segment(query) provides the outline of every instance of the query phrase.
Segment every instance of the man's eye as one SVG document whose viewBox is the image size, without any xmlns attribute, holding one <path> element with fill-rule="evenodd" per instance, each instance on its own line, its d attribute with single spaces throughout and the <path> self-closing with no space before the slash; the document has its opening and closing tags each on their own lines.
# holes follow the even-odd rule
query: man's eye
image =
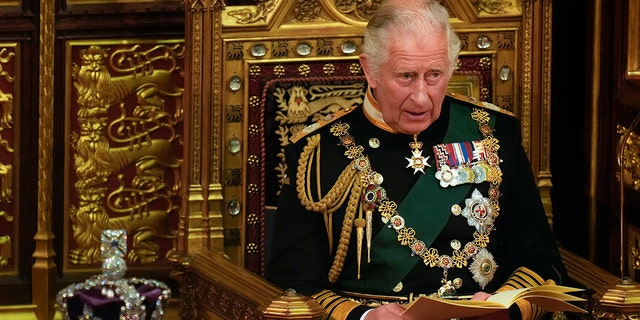
<svg viewBox="0 0 640 320">
<path fill-rule="evenodd" d="M 409 80 L 407 79 L 412 79 L 413 77 L 414 76 L 410 73 L 403 73 L 405 74 L 401 74 L 401 78 L 405 79 Z"/>
<path fill-rule="evenodd" d="M 427 78 L 432 79 L 436 79 L 440 77 L 441 75 L 441 73 L 439 72 L 432 72 L 427 75 Z"/>
</svg>

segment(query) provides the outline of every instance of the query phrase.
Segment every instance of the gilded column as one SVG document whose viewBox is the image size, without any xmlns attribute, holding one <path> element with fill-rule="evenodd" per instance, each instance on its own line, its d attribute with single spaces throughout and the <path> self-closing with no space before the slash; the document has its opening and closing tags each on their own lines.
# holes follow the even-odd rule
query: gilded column
<svg viewBox="0 0 640 320">
<path fill-rule="evenodd" d="M 39 131 L 38 192 L 37 231 L 34 238 L 35 242 L 34 263 L 32 267 L 32 301 L 36 307 L 36 316 L 38 320 L 53 319 L 55 312 L 54 308 L 56 283 L 56 266 L 53 259 L 56 255 L 53 248 L 53 238 L 51 221 L 52 205 L 53 130 L 54 90 L 54 71 L 55 13 L 55 5 L 54 0 L 40 0 L 40 30 L 39 81 Z"/>
<path fill-rule="evenodd" d="M 553 217 L 551 197 L 550 193 L 553 186 L 551 179 L 552 178 L 550 160 L 550 146 L 551 142 L 550 135 L 551 111 L 551 73 L 552 63 L 551 59 L 552 55 L 552 0 L 544 0 L 540 9 L 541 17 L 541 49 L 542 53 L 541 70 L 542 81 L 541 86 L 542 91 L 540 105 L 541 119 L 540 124 L 540 159 L 538 177 L 538 185 L 549 222 L 553 226 Z"/>
<path fill-rule="evenodd" d="M 223 243 L 222 210 L 223 206 L 221 176 L 221 164 L 222 90 L 222 47 L 221 12 L 226 5 L 220 0 L 191 0 L 185 2 L 186 25 L 185 38 L 188 54 L 185 64 L 186 71 L 185 118 L 185 162 L 183 175 L 185 179 L 184 203 L 179 226 L 179 249 L 188 252 L 196 252 L 202 250 L 223 251 Z"/>
<path fill-rule="evenodd" d="M 551 86 L 551 40 L 552 0 L 537 1 L 533 0 L 524 0 L 522 4 L 523 12 L 523 49 L 522 66 L 523 70 L 522 87 L 522 113 L 521 117 L 523 125 L 523 144 L 528 153 L 534 173 L 538 182 L 538 186 L 548 220 L 551 225 L 553 217 L 550 193 L 552 186 L 550 166 L 550 108 Z"/>
</svg>

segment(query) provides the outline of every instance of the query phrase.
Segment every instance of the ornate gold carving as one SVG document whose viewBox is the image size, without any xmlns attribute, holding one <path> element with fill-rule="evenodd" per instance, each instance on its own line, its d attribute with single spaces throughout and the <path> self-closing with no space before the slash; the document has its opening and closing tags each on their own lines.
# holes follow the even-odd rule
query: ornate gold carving
<svg viewBox="0 0 640 320">
<path fill-rule="evenodd" d="M 241 122 L 243 118 L 242 111 L 242 105 L 227 105 L 226 108 L 226 114 L 225 119 L 228 123 L 232 123 Z"/>
<path fill-rule="evenodd" d="M 542 99 L 540 108 L 542 121 L 540 133 L 541 137 L 540 141 L 540 171 L 545 171 L 550 174 L 545 178 L 541 178 L 541 180 L 547 179 L 549 182 L 548 186 L 551 187 L 550 160 L 550 147 L 551 143 L 550 139 L 551 113 L 551 81 L 552 77 L 551 73 L 552 69 L 551 53 L 552 43 L 552 0 L 544 0 L 543 11 L 543 16 L 542 16 L 544 28 L 543 27 L 542 37 L 543 47 L 542 45 L 543 55 L 541 68 L 542 74 Z M 551 206 L 547 206 L 547 212 L 548 216 L 552 217 Z"/>
<path fill-rule="evenodd" d="M 523 1 L 523 32 L 522 36 L 523 48 L 521 60 L 522 63 L 521 68 L 522 72 L 521 81 L 521 94 L 522 100 L 520 106 L 521 110 L 513 110 L 522 120 L 522 144 L 528 156 L 531 157 L 531 134 L 532 128 L 529 119 L 531 119 L 532 93 L 532 65 L 533 57 L 532 52 L 533 40 L 533 22 L 534 6 L 532 1 Z"/>
<path fill-rule="evenodd" d="M 12 202 L 13 196 L 13 190 L 12 186 L 13 180 L 13 172 L 11 164 L 6 164 L 0 163 L 0 201 L 8 203 Z M 14 149 L 8 149 L 8 143 L 6 140 L 2 139 L 0 143 L 7 151 L 12 153 Z"/>
<path fill-rule="evenodd" d="M 640 11 L 640 0 L 630 0 L 628 3 L 628 14 L 627 54 L 627 63 L 626 78 L 640 84 L 640 44 L 634 40 L 640 38 L 640 21 L 637 17 L 637 15 Z"/>
<path fill-rule="evenodd" d="M 497 38 L 497 47 L 500 49 L 507 49 L 511 50 L 515 49 L 515 44 L 514 46 L 515 38 L 516 36 L 514 32 L 510 31 L 507 31 L 503 32 L 499 32 Z"/>
<path fill-rule="evenodd" d="M 80 130 L 71 134 L 76 177 L 75 185 L 78 196 L 78 206 L 71 205 L 70 216 L 76 248 L 69 253 L 69 262 L 76 264 L 94 263 L 101 260 L 99 248 L 100 243 L 99 234 L 106 229 L 125 229 L 132 239 L 132 249 L 128 253 L 129 261 L 148 263 L 159 259 L 159 246 L 155 241 L 159 239 L 175 239 L 176 235 L 170 223 L 170 215 L 179 209 L 178 192 L 181 183 L 179 171 L 183 161 L 174 155 L 174 145 L 179 143 L 180 132 L 176 132 L 176 128 L 182 121 L 183 112 L 181 101 L 183 89 L 175 84 L 173 77 L 180 76 L 181 70 L 178 63 L 184 56 L 184 46 L 180 44 L 170 45 L 157 45 L 144 52 L 139 45 L 117 50 L 111 55 L 108 50 L 95 45 L 80 51 L 82 65 L 73 67 L 74 86 L 77 90 L 77 120 Z M 166 99 L 172 99 L 173 113 L 167 111 Z M 125 75 L 112 77 L 109 70 Z M 131 174 L 126 172 L 131 166 L 135 169 Z M 160 64 L 167 67 L 163 69 L 155 69 Z M 109 187 L 115 181 L 117 188 Z M 135 102 L 131 102 L 129 97 L 135 97 Z"/>
<path fill-rule="evenodd" d="M 617 133 L 621 135 L 621 139 L 628 133 L 629 135 L 625 142 L 626 146 L 622 155 L 617 155 L 622 159 L 623 173 L 623 182 L 626 187 L 630 187 L 637 191 L 640 190 L 640 138 L 636 133 L 627 131 L 629 130 L 623 126 L 618 124 L 617 127 Z M 616 174 L 620 180 L 619 173 Z"/>
<path fill-rule="evenodd" d="M 32 303 L 37 306 L 36 317 L 42 319 L 51 319 L 54 315 L 53 305 L 55 284 L 57 274 L 56 265 L 54 260 L 55 254 L 53 243 L 54 236 L 51 223 L 53 186 L 52 175 L 53 167 L 54 91 L 55 75 L 54 77 L 56 37 L 55 30 L 55 16 L 56 10 L 54 0 L 41 0 L 40 4 L 39 43 L 39 79 L 38 102 L 39 121 L 38 164 L 38 194 L 37 231 L 34 237 L 35 243 L 34 261 L 31 274 L 32 284 Z"/>
<path fill-rule="evenodd" d="M 461 44 L 461 52 L 469 50 L 469 44 L 468 46 L 469 40 L 469 35 L 468 33 L 458 32 L 458 36 L 460 40 Z"/>
<path fill-rule="evenodd" d="M 498 95 L 495 102 L 493 103 L 495 104 L 501 108 L 512 111 L 513 109 L 513 96 L 509 95 Z"/>
<path fill-rule="evenodd" d="M 220 253 L 201 252 L 189 257 L 189 263 L 184 265 L 182 275 L 188 280 L 181 282 L 184 295 L 181 319 L 230 319 L 261 320 L 265 318 L 261 310 L 282 293 L 282 289 L 278 288 L 261 277 L 243 268 L 239 268 L 230 261 L 227 257 Z M 184 309 L 185 304 L 190 310 Z"/>
<path fill-rule="evenodd" d="M 224 174 L 225 178 L 225 186 L 240 186 L 242 182 L 242 170 L 237 168 L 232 168 L 234 169 L 226 169 Z"/>
<path fill-rule="evenodd" d="M 347 15 L 356 20 L 361 21 L 368 21 L 373 14 L 378 5 L 382 1 L 378 0 L 334 0 L 337 10 L 341 13 Z"/>
<path fill-rule="evenodd" d="M 11 155 L 14 151 L 11 145 L 13 141 L 8 141 L 2 137 L 2 133 L 8 133 L 11 138 L 13 123 L 13 113 L 15 104 L 13 95 L 14 89 L 15 75 L 10 72 L 17 67 L 16 59 L 15 48 L 6 47 L 0 50 L 0 154 L 8 154 L 8 158 L 12 159 Z M 13 200 L 13 176 L 12 163 L 4 163 L 0 160 L 0 203 L 11 203 Z M 11 234 L 0 235 L 0 268 L 9 267 L 12 254 Z M 4 218 L 4 222 L 12 222 L 14 217 L 2 209 L 0 212 L 0 217 Z M 13 230 L 10 226 L 8 230 L 10 232 Z M 1 229 L 4 231 L 8 229 Z"/>
<path fill-rule="evenodd" d="M 13 120 L 14 100 L 12 94 L 3 92 L 0 87 L 0 128 L 11 128 L 13 124 Z M 3 48 L 0 52 L 0 77 L 8 83 L 14 83 L 14 77 L 7 71 L 5 71 L 3 65 L 4 65 L 12 61 L 15 55 L 15 53 Z"/>
<path fill-rule="evenodd" d="M 333 56 L 334 52 L 333 47 L 333 40 L 331 39 L 318 39 L 317 44 L 318 49 L 317 50 L 319 56 Z"/>
<path fill-rule="evenodd" d="M 8 266 L 12 255 L 11 251 L 12 251 L 11 237 L 7 235 L 3 235 L 5 236 L 0 236 L 0 268 L 4 268 Z M 2 213 L 1 211 L 0 214 Z"/>
<path fill-rule="evenodd" d="M 251 24 L 255 23 L 259 21 L 265 21 L 268 19 L 268 15 L 272 13 L 277 6 L 279 0 L 262 0 L 254 7 L 242 8 L 235 10 L 231 10 L 227 13 L 228 15 L 237 18 L 236 22 L 240 24 Z"/>
<path fill-rule="evenodd" d="M 640 229 L 630 224 L 627 226 L 628 248 L 626 254 L 628 258 L 628 266 L 629 274 L 632 279 L 637 279 L 636 274 L 640 269 Z"/>
<path fill-rule="evenodd" d="M 479 13 L 483 11 L 490 14 L 504 14 L 508 12 L 507 9 L 513 5 L 510 0 L 471 0 L 471 2 L 476 8 Z"/>
<path fill-rule="evenodd" d="M 2 235 L 0 238 L 0 268 L 8 267 L 11 257 L 12 257 L 12 253 L 11 236 L 7 235 Z M 0 217 L 4 218 L 5 222 L 13 222 L 13 217 L 4 211 L 0 211 Z"/>
<path fill-rule="evenodd" d="M 317 0 L 307 0 L 303 1 L 297 1 L 294 7 L 294 16 L 298 21 L 303 22 L 308 22 L 316 20 L 318 18 L 321 8 L 321 7 Z"/>
<path fill-rule="evenodd" d="M 244 57 L 243 46 L 242 42 L 229 42 L 231 43 L 227 43 L 226 47 L 227 51 L 226 56 L 227 54 L 227 60 L 242 60 Z"/>
<path fill-rule="evenodd" d="M 288 41 L 284 40 L 280 40 L 276 41 L 273 41 L 271 50 L 273 58 L 281 58 L 288 57 L 289 53 L 288 45 Z"/>
<path fill-rule="evenodd" d="M 14 95 L 10 92 L 3 92 L 1 85 L 0 87 L 0 146 L 6 154 L 15 152 L 11 146 L 11 142 L 3 138 L 1 134 L 4 130 L 9 130 L 13 128 Z M 0 162 L 0 202 L 11 203 L 13 198 L 13 172 L 11 163 L 4 163 Z M 4 66 L 15 61 L 15 53 L 3 47 L 0 51 L 0 80 L 11 85 L 15 82 L 15 76 L 6 71 Z"/>
</svg>

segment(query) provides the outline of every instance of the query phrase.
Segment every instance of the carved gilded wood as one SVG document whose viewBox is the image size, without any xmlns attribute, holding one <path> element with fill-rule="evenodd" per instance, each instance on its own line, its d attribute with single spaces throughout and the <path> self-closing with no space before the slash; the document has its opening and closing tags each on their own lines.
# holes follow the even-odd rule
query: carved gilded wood
<svg viewBox="0 0 640 320">
<path fill-rule="evenodd" d="M 16 106 L 20 106 L 19 86 L 15 85 L 20 81 L 20 43 L 0 43 L 0 274 L 16 274 L 17 264 L 16 258 L 18 254 L 17 249 L 19 240 L 17 223 L 19 219 L 14 200 L 17 196 L 16 182 L 17 178 L 15 162 L 16 153 L 14 149 L 17 139 L 16 133 L 19 125 L 16 120 Z"/>
<path fill-rule="evenodd" d="M 184 99 L 185 105 L 190 107 L 185 109 L 185 142 L 188 146 L 185 150 L 183 172 L 185 187 L 183 197 L 187 209 L 181 212 L 178 243 L 181 252 L 197 252 L 203 250 L 222 251 L 224 239 L 224 223 L 222 219 L 222 185 L 221 176 L 222 168 L 221 151 L 223 147 L 221 121 L 222 113 L 222 61 L 223 57 L 221 13 L 225 8 L 224 2 L 215 0 L 205 1 L 185 1 L 186 23 L 185 39 L 190 58 L 185 64 L 185 79 L 187 95 Z"/>
<path fill-rule="evenodd" d="M 629 15 L 628 19 L 627 50 L 627 79 L 634 82 L 640 86 L 640 43 L 636 40 L 640 38 L 640 22 L 637 18 L 637 14 L 640 13 L 640 0 L 629 0 L 629 6 L 628 11 Z"/>
<path fill-rule="evenodd" d="M 109 41 L 71 41 L 67 43 L 67 87 L 70 91 L 67 97 L 67 130 L 69 145 L 66 201 L 68 210 L 65 223 L 72 232 L 68 233 L 63 260 L 67 268 L 92 266 L 102 261 L 100 254 L 100 230 L 113 229 L 125 229 L 131 244 L 126 258 L 130 264 L 162 263 L 177 249 L 178 216 L 182 203 L 180 199 L 182 157 L 183 103 L 183 63 L 185 48 L 182 40 L 146 40 L 128 39 Z"/>
<path fill-rule="evenodd" d="M 20 5 L 21 4 L 21 0 L 0 0 L 0 7 L 16 7 Z"/>
<path fill-rule="evenodd" d="M 55 42 L 55 34 L 49 31 L 54 30 L 55 20 L 55 6 L 53 0 L 41 1 L 40 10 L 40 38 L 39 45 L 41 49 L 39 56 L 39 125 L 38 156 L 38 195 L 37 232 L 34 238 L 35 242 L 34 263 L 32 269 L 32 288 L 33 304 L 37 306 L 35 313 L 39 320 L 54 318 L 54 301 L 57 273 L 54 258 L 56 254 L 53 247 L 52 216 L 52 199 L 53 183 L 52 179 L 53 167 L 53 142 L 54 134 L 53 130 L 54 102 L 54 67 L 55 55 L 53 50 Z"/>
</svg>

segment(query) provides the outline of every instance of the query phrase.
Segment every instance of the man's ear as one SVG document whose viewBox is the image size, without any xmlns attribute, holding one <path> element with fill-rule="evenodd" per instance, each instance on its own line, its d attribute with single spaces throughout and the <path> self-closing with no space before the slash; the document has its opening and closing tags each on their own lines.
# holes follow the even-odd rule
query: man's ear
<svg viewBox="0 0 640 320">
<path fill-rule="evenodd" d="M 370 60 L 367 54 L 362 53 L 359 56 L 360 63 L 362 67 L 369 86 L 372 88 L 376 88 L 377 87 L 377 83 L 376 76 L 372 70 L 369 65 L 370 64 Z"/>
</svg>

